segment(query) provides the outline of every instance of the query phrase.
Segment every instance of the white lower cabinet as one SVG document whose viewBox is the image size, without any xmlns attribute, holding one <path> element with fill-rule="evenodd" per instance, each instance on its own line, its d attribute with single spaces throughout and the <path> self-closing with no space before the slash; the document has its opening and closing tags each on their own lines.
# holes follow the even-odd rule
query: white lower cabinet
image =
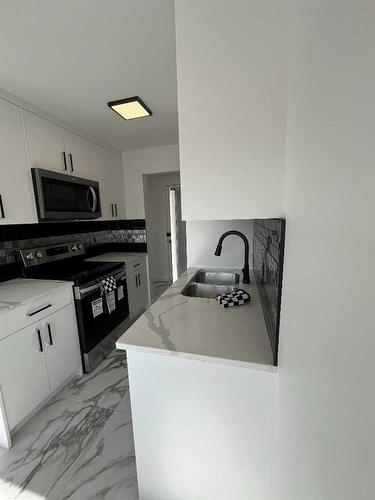
<svg viewBox="0 0 375 500">
<path fill-rule="evenodd" d="M 77 371 L 80 361 L 77 341 L 76 324 L 75 317 L 72 305 L 69 305 L 49 316 L 46 320 L 42 322 L 43 342 L 51 390 L 54 391 L 63 384 L 66 379 L 73 373 Z"/>
<path fill-rule="evenodd" d="M 0 436 L 9 435 L 11 431 L 35 410 L 73 375 L 81 371 L 81 362 L 75 313 L 72 303 L 28 326 L 11 334 L 0 341 L 0 406 L 6 418 L 0 418 Z M 7 442 L 0 441 L 0 447 L 11 447 L 10 438 Z"/>
<path fill-rule="evenodd" d="M 50 393 L 50 388 L 48 376 L 46 360 L 44 355 L 41 335 L 40 324 L 34 324 L 0 341 L 0 387 L 6 412 L 8 423 L 8 427 L 12 429 L 27 416 L 31 409 L 36 408 Z"/>
<path fill-rule="evenodd" d="M 144 258 L 138 261 L 130 264 L 127 268 L 127 282 L 129 306 L 129 312 L 130 320 L 136 319 L 139 315 L 143 313 L 147 307 L 148 301 L 148 295 L 147 290 L 148 286 L 147 277 L 147 270 Z"/>
</svg>

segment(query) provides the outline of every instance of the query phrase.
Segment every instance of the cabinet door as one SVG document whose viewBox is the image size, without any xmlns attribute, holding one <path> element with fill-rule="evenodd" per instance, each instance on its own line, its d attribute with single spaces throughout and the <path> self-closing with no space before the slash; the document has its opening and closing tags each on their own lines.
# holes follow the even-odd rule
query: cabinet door
<svg viewBox="0 0 375 500">
<path fill-rule="evenodd" d="M 139 271 L 138 274 L 138 298 L 139 308 L 140 312 L 144 312 L 147 307 L 148 300 L 147 299 L 148 294 L 147 291 L 148 284 L 147 281 L 147 274 L 146 267 L 144 264 Z"/>
<path fill-rule="evenodd" d="M 138 305 L 138 282 L 137 273 L 133 273 L 128 275 L 127 276 L 127 288 L 128 292 L 129 312 L 129 316 L 131 320 L 137 316 L 137 312 L 139 308 Z"/>
<path fill-rule="evenodd" d="M 129 305 L 129 313 L 130 319 L 134 319 L 144 312 L 147 306 L 147 277 L 145 265 L 140 266 L 136 272 L 131 272 L 127 278 L 128 295 Z"/>
<path fill-rule="evenodd" d="M 93 166 L 99 183 L 100 191 L 102 214 L 102 219 L 106 220 L 116 218 L 120 218 L 124 217 L 125 211 L 125 200 L 122 163 L 121 159 L 118 155 L 99 146 L 93 144 Z M 117 212 L 114 206 L 117 205 Z"/>
<path fill-rule="evenodd" d="M 50 393 L 50 387 L 49 383 L 45 356 L 43 350 L 44 346 L 39 343 L 38 332 L 40 329 L 40 324 L 34 324 L 0 341 L 0 386 L 5 406 L 9 428 L 12 429 L 44 400 Z"/>
<path fill-rule="evenodd" d="M 74 175 L 80 177 L 88 178 L 96 181 L 96 173 L 92 165 L 93 157 L 93 144 L 87 140 L 75 134 L 68 131 L 65 131 L 64 139 L 65 149 L 67 156 L 68 171 Z"/>
<path fill-rule="evenodd" d="M 108 157 L 108 162 L 111 168 L 110 184 L 109 188 L 112 202 L 115 206 L 114 218 L 120 219 L 125 217 L 125 191 L 123 173 L 122 161 L 120 157 L 114 153 L 109 152 Z"/>
<path fill-rule="evenodd" d="M 0 214 L 0 224 L 37 222 L 37 217 L 34 200 L 31 176 L 28 165 L 26 147 L 22 120 L 22 116 L 20 108 L 0 98 L 0 193 L 2 201 L 4 214 Z"/>
<path fill-rule="evenodd" d="M 77 328 L 76 324 L 75 313 L 72 305 L 67 306 L 52 314 L 45 319 L 42 324 L 43 337 L 45 346 L 45 352 L 50 383 L 52 392 L 59 387 L 73 374 L 78 372 L 80 365 L 80 358 L 78 344 Z"/>
<path fill-rule="evenodd" d="M 23 110 L 24 116 L 25 130 L 29 153 L 30 167 L 35 167 L 44 168 L 48 170 L 63 171 L 68 172 L 68 158 L 65 165 L 62 154 L 64 150 L 64 129 L 30 112 Z"/>
</svg>

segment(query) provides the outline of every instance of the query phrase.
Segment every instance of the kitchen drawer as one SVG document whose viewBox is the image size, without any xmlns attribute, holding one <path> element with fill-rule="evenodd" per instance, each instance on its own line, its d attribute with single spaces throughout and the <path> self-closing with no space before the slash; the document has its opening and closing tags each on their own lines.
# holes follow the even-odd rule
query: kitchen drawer
<svg viewBox="0 0 375 500">
<path fill-rule="evenodd" d="M 52 293 L 41 296 L 37 299 L 31 300 L 26 303 L 9 310 L 1 315 L 0 328 L 0 340 L 40 320 L 67 305 L 73 302 L 72 295 L 72 288 L 68 286 L 65 286 L 56 290 Z"/>
<path fill-rule="evenodd" d="M 126 265 L 127 274 L 130 275 L 131 275 L 139 271 L 144 267 L 145 263 L 145 257 L 140 257 L 140 258 L 132 260 L 129 264 Z"/>
</svg>

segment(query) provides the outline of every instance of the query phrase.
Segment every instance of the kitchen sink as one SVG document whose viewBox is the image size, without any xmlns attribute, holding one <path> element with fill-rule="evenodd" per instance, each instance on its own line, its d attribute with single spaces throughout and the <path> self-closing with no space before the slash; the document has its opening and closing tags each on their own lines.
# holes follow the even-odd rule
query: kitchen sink
<svg viewBox="0 0 375 500">
<path fill-rule="evenodd" d="M 214 299 L 217 295 L 234 291 L 239 286 L 239 274 L 232 272 L 200 269 L 193 277 L 180 293 L 185 296 L 204 298 L 210 298 Z"/>
<path fill-rule="evenodd" d="M 201 270 L 196 273 L 193 279 L 195 283 L 201 283 L 213 285 L 229 285 L 233 286 L 239 284 L 239 274 L 230 272 L 213 271 L 205 270 Z"/>
</svg>

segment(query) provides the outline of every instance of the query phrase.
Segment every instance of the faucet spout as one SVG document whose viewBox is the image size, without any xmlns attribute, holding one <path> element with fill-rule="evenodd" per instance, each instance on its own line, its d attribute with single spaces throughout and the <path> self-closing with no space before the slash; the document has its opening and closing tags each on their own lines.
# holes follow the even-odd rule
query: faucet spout
<svg viewBox="0 0 375 500">
<path fill-rule="evenodd" d="M 243 241 L 245 246 L 245 257 L 244 266 L 242 270 L 243 272 L 243 283 L 250 284 L 249 263 L 249 242 L 247 238 L 244 234 L 239 231 L 233 230 L 223 233 L 220 237 L 216 249 L 214 253 L 217 257 L 221 255 L 223 241 L 227 236 L 232 235 L 236 235 L 240 237 Z"/>
</svg>

